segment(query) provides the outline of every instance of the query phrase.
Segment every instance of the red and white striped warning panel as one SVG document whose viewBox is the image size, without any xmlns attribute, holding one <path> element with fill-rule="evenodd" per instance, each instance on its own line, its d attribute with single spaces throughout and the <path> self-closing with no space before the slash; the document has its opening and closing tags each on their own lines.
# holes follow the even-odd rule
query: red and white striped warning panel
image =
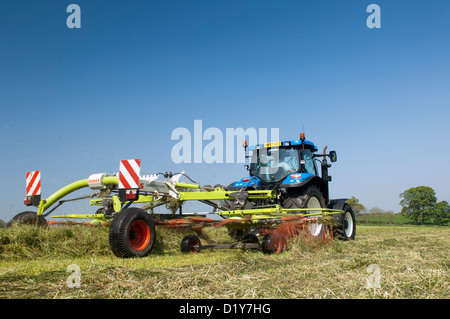
<svg viewBox="0 0 450 319">
<path fill-rule="evenodd" d="M 26 196 L 31 196 L 40 195 L 41 193 L 41 180 L 40 171 L 33 171 L 31 172 L 27 172 L 26 175 Z"/>
<path fill-rule="evenodd" d="M 130 160 L 123 160 L 120 162 L 119 181 L 119 189 L 137 189 L 139 188 L 140 160 L 141 159 L 132 159 Z"/>
</svg>

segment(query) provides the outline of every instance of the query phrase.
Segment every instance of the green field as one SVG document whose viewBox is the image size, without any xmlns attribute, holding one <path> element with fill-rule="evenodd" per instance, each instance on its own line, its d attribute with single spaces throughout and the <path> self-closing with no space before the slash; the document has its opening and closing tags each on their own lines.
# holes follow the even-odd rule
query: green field
<svg viewBox="0 0 450 319">
<path fill-rule="evenodd" d="M 365 214 L 360 214 L 356 216 L 356 221 L 358 224 L 373 225 L 415 225 L 414 220 L 404 216 L 400 214 L 386 213 L 363 213 Z M 435 225 L 435 223 L 430 219 L 425 220 L 425 225 Z M 445 224 L 448 226 L 448 223 Z"/>
<path fill-rule="evenodd" d="M 277 298 L 432 298 L 449 299 L 449 274 L 450 228 L 425 226 L 375 226 L 357 225 L 357 240 L 349 242 L 335 241 L 320 245 L 313 241 L 300 241 L 293 243 L 288 251 L 278 255 L 265 255 L 258 251 L 225 250 L 205 251 L 195 254 L 184 254 L 179 251 L 180 242 L 185 233 L 158 228 L 157 242 L 151 256 L 139 259 L 118 259 L 110 252 L 108 242 L 108 229 L 103 227 L 53 227 L 46 229 L 25 226 L 0 229 L 0 298 L 195 298 Z M 226 229 L 207 228 L 203 241 L 229 241 Z M 66 270 L 76 264 L 80 271 L 80 288 L 69 288 L 67 281 L 74 274 Z"/>
<path fill-rule="evenodd" d="M 376 225 L 380 224 L 389 225 L 415 225 L 413 220 L 399 214 L 385 213 L 377 214 L 373 214 L 367 213 L 365 214 L 359 214 L 356 218 L 357 223 L 362 224 L 367 224 Z"/>
</svg>

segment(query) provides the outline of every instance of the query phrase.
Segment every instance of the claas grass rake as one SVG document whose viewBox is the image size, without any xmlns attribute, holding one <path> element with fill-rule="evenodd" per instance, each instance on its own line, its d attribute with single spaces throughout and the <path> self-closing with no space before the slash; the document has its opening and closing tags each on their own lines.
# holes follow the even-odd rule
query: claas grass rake
<svg viewBox="0 0 450 319">
<path fill-rule="evenodd" d="M 172 228 L 188 227 L 194 232 L 184 237 L 180 245 L 183 252 L 198 252 L 204 249 L 260 249 L 265 253 L 279 253 L 285 250 L 289 240 L 307 236 L 319 241 L 336 238 L 344 240 L 355 239 L 354 213 L 345 199 L 329 200 L 328 195 L 328 183 L 331 179 L 326 171 L 331 165 L 327 163 L 326 158 L 336 159 L 336 153 L 314 155 L 317 150 L 313 144 L 301 138 L 301 140 L 258 145 L 254 148 L 250 176 L 229 185 L 202 186 L 184 173 L 172 173 L 140 175 L 140 159 L 120 161 L 119 172 L 114 174 L 98 173 L 63 187 L 45 199 L 41 199 L 40 171 L 29 172 L 26 176 L 26 195 L 24 204 L 37 207 L 37 211 L 26 211 L 14 216 L 10 223 L 30 223 L 43 226 L 64 224 L 77 225 L 105 225 L 109 227 L 109 243 L 114 254 L 119 257 L 143 257 L 151 253 L 155 240 L 156 226 Z M 235 244 L 202 245 L 198 235 L 202 228 L 207 227 L 226 227 Z M 90 200 L 90 205 L 98 208 L 94 214 L 70 214 L 49 216 L 64 203 L 84 199 Z M 208 215 L 188 214 L 182 212 L 183 203 L 196 200 L 213 208 Z M 74 198 L 66 199 L 69 194 L 84 188 L 92 190 L 93 194 Z M 309 165 L 321 156 L 322 176 L 318 176 L 318 167 Z M 157 213 L 155 209 L 163 205 L 170 210 L 170 214 Z M 180 183 L 182 176 L 186 181 Z"/>
</svg>

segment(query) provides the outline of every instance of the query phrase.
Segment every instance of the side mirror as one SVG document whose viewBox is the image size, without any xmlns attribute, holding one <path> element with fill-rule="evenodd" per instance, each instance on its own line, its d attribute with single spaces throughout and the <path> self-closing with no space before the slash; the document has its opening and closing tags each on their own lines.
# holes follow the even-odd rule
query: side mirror
<svg viewBox="0 0 450 319">
<path fill-rule="evenodd" d="M 244 165 L 244 167 L 248 172 L 249 170 L 249 165 Z"/>
<path fill-rule="evenodd" d="M 336 162 L 337 160 L 337 153 L 334 151 L 330 151 L 329 155 L 330 157 L 331 162 Z"/>
</svg>

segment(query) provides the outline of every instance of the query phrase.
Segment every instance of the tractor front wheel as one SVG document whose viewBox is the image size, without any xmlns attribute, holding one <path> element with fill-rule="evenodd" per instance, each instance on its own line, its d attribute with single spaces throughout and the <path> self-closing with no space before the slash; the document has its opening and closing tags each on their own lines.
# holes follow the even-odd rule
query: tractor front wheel
<svg viewBox="0 0 450 319">
<path fill-rule="evenodd" d="M 109 240 L 112 251 L 118 257 L 128 258 L 133 257 L 143 257 L 148 255 L 153 248 L 156 236 L 155 227 L 151 216 L 142 209 L 138 208 L 128 208 L 119 212 L 113 219 L 110 226 L 109 235 Z"/>
</svg>

